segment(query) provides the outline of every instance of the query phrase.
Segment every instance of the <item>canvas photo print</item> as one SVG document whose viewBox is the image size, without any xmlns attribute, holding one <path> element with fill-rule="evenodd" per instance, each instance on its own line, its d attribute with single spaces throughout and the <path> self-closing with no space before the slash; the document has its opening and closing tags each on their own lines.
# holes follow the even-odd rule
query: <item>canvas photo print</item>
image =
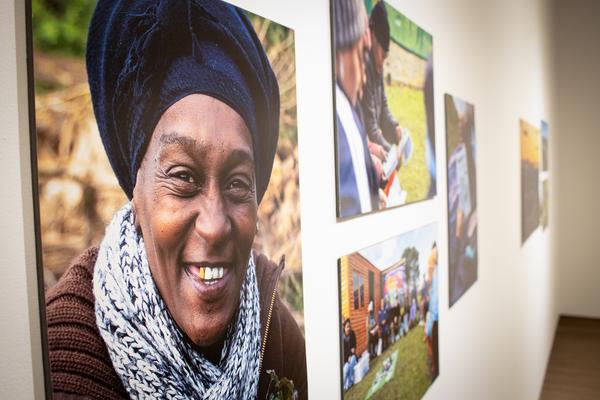
<svg viewBox="0 0 600 400">
<path fill-rule="evenodd" d="M 332 35 L 334 78 L 336 181 L 337 218 L 344 219 L 375 211 L 432 198 L 436 193 L 435 127 L 433 92 L 433 43 L 432 36 L 389 4 L 383 1 L 361 0 L 332 0 Z"/>
<path fill-rule="evenodd" d="M 439 320 L 439 275 L 437 241 L 437 223 L 433 223 L 340 258 L 339 264 L 340 322 L 340 365 L 342 393 L 342 399 L 420 399 L 439 374 L 438 326 Z"/>
<path fill-rule="evenodd" d="M 307 398 L 306 363 L 305 359 L 296 103 L 294 31 L 278 23 L 218 0 L 81 0 L 66 2 L 31 0 L 35 100 L 35 134 L 40 225 L 36 228 L 41 248 L 47 322 L 48 373 L 51 397 L 120 398 Z"/>
<path fill-rule="evenodd" d="M 549 223 L 549 179 L 541 180 L 541 194 L 540 192 L 541 200 L 540 204 L 541 210 L 541 224 L 544 230 L 548 227 Z"/>
<path fill-rule="evenodd" d="M 520 137 L 521 159 L 521 183 L 522 243 L 524 243 L 540 224 L 539 181 L 540 157 L 540 133 L 539 128 L 523 120 L 520 120 Z"/>
<path fill-rule="evenodd" d="M 458 300 L 477 279 L 478 265 L 477 228 L 476 145 L 474 106 L 457 97 L 445 94 L 447 149 L 448 211 L 449 269 L 449 301 L 450 307 Z"/>
<path fill-rule="evenodd" d="M 541 141 L 541 163 L 542 167 L 540 173 L 540 184 L 539 188 L 540 202 L 540 223 L 544 230 L 548 227 L 549 219 L 549 151 L 548 147 L 549 139 L 549 127 L 547 122 L 542 120 L 541 123 L 540 133 Z"/>
<path fill-rule="evenodd" d="M 549 168 L 549 150 L 548 146 L 549 142 L 549 126 L 547 122 L 542 120 L 540 129 L 541 149 L 541 172 L 547 172 Z"/>
</svg>

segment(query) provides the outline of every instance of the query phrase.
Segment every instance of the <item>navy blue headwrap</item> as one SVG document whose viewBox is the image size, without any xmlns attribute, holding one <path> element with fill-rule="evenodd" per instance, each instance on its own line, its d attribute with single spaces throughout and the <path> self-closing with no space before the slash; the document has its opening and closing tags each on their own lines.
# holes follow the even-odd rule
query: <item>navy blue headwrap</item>
<svg viewBox="0 0 600 400">
<path fill-rule="evenodd" d="M 94 110 L 101 137 L 111 165 L 125 193 L 131 199 L 135 185 L 137 172 L 155 126 L 166 109 L 187 95 L 200 93 L 219 99 L 234 109 L 244 120 L 252 136 L 255 162 L 257 196 L 259 203 L 269 182 L 278 137 L 279 123 L 279 88 L 270 64 L 251 24 L 241 10 L 219 0 L 99 0 L 90 25 L 86 58 L 88 76 Z"/>
</svg>

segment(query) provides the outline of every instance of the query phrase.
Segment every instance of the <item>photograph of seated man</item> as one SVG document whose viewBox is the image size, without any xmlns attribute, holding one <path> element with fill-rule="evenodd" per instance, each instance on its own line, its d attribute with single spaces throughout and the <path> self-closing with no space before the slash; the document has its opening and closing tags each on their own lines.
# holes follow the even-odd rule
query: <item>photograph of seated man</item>
<svg viewBox="0 0 600 400">
<path fill-rule="evenodd" d="M 332 31 L 334 52 L 336 167 L 337 189 L 337 217 L 342 219 L 430 198 L 436 195 L 435 130 L 434 126 L 432 40 L 430 35 L 384 1 L 356 0 L 333 0 Z"/>
</svg>

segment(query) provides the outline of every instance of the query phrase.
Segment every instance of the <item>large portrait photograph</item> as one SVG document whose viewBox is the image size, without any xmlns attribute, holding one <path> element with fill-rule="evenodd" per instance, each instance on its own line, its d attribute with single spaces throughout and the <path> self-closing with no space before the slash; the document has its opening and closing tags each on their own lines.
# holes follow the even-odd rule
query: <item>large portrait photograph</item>
<svg viewBox="0 0 600 400">
<path fill-rule="evenodd" d="M 373 0 L 331 0 L 331 16 L 335 120 L 335 143 L 337 218 L 343 219 L 432 198 L 436 195 L 436 174 L 433 75 L 433 40 L 431 35 L 386 2 Z"/>
<path fill-rule="evenodd" d="M 439 276 L 437 238 L 437 223 L 433 223 L 340 258 L 339 266 L 340 320 L 340 366 L 343 400 L 390 399 L 420 399 L 439 374 L 438 326 L 439 316 Z"/>
<path fill-rule="evenodd" d="M 45 296 L 42 325 L 46 327 L 48 398 L 297 399 L 307 399 L 307 387 L 304 330 L 294 32 L 287 27 L 219 0 L 30 0 L 30 28 L 35 120 L 34 140 L 37 168 L 34 172 L 39 222 L 36 228 Z"/>
<path fill-rule="evenodd" d="M 473 105 L 455 96 L 445 94 L 447 153 L 448 227 L 449 253 L 449 305 L 451 306 L 476 282 L 478 273 L 477 206 L 476 149 L 475 114 Z"/>
</svg>

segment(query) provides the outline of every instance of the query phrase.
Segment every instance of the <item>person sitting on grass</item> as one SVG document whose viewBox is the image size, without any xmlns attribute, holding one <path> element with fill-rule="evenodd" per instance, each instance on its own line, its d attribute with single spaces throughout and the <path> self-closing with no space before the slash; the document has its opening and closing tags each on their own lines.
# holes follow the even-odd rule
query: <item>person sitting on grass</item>
<svg viewBox="0 0 600 400">
<path fill-rule="evenodd" d="M 350 320 L 346 318 L 343 325 L 343 350 L 344 358 L 343 357 L 344 366 L 343 364 L 344 390 L 348 390 L 354 383 L 354 368 L 357 364 L 356 349 L 356 337 L 354 331 L 352 330 Z"/>
<path fill-rule="evenodd" d="M 370 49 L 365 50 L 364 59 L 367 79 L 363 89 L 363 95 L 360 103 L 366 132 L 369 139 L 369 149 L 372 154 L 384 161 L 393 144 L 399 144 L 402 136 L 403 130 L 391 113 L 389 109 L 385 92 L 383 71 L 384 63 L 388 55 L 390 46 L 390 26 L 388 20 L 388 15 L 383 1 L 379 1 L 373 8 L 369 21 L 369 25 L 371 37 L 371 45 Z M 398 152 L 399 164 L 401 163 L 400 151 Z"/>
</svg>

